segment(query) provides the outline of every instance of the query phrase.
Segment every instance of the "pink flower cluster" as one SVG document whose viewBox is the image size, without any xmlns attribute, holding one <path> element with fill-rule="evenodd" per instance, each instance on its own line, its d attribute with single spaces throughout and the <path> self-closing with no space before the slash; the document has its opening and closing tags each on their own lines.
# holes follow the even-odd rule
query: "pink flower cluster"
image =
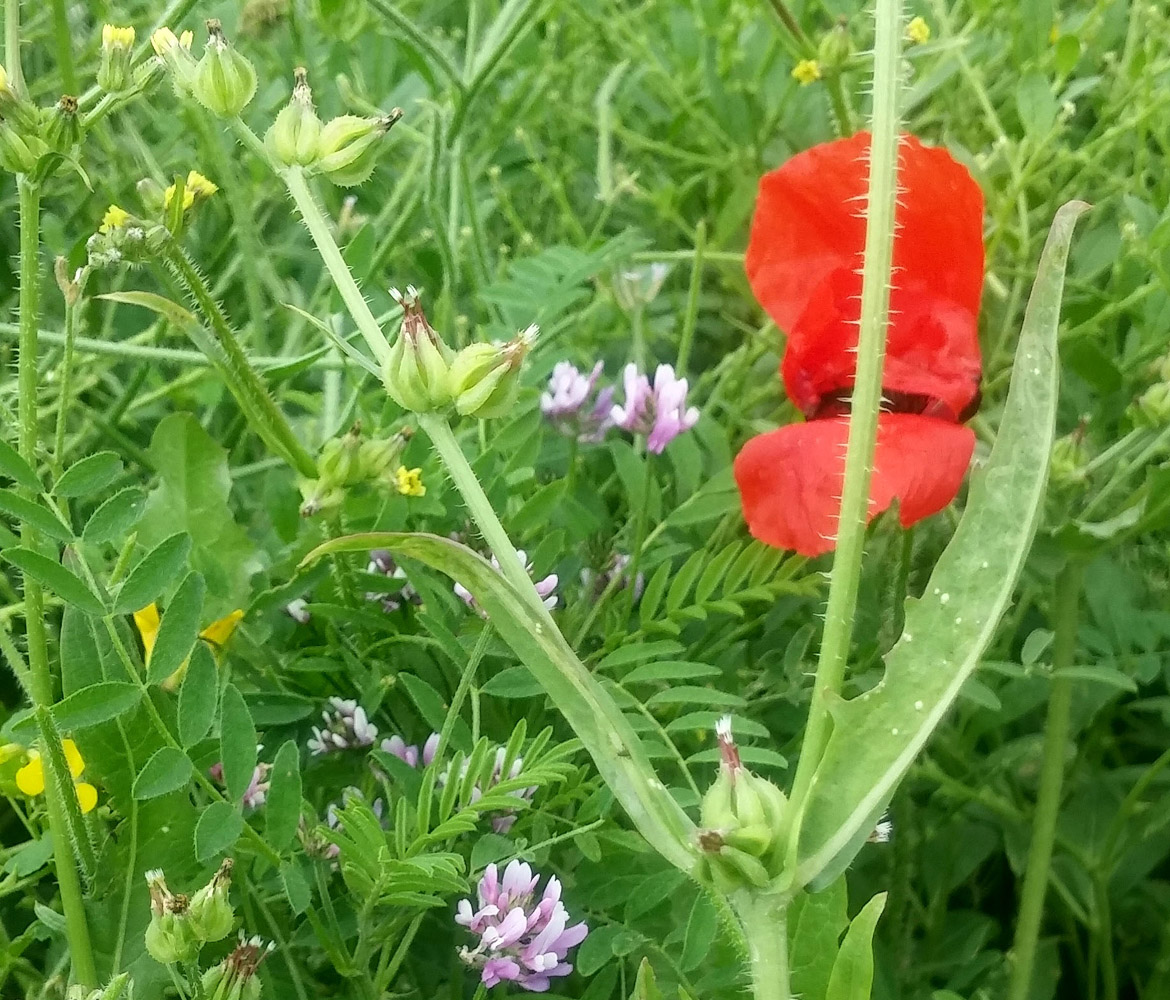
<svg viewBox="0 0 1170 1000">
<path fill-rule="evenodd" d="M 462 947 L 460 959 L 480 971 L 481 981 L 488 989 L 506 980 L 532 992 L 543 992 L 549 989 L 551 979 L 568 975 L 574 967 L 566 961 L 569 950 L 580 944 L 588 934 L 588 927 L 583 921 L 569 926 L 569 915 L 561 899 L 561 884 L 555 876 L 549 878 L 542 895 L 537 899 L 536 890 L 539 879 L 528 864 L 513 859 L 500 879 L 496 864 L 488 865 L 478 885 L 478 908 L 473 908 L 470 898 L 459 901 L 455 921 L 480 938 L 474 948 Z"/>
</svg>

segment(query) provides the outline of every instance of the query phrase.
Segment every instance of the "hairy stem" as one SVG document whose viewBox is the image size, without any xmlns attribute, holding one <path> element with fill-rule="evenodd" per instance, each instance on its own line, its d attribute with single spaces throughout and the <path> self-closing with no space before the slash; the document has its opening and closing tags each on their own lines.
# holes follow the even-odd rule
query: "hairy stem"
<svg viewBox="0 0 1170 1000">
<path fill-rule="evenodd" d="M 752 895 L 735 900 L 735 907 L 741 918 L 749 952 L 752 986 L 754 1000 L 792 1000 L 787 933 L 787 898 L 773 895 Z"/>
<path fill-rule="evenodd" d="M 1013 960 L 1008 1000 L 1026 1000 L 1029 994 L 1048 881 L 1065 768 L 1065 753 L 1068 740 L 1073 680 L 1061 674 L 1072 663 L 1075 653 L 1084 566 L 1074 560 L 1064 569 L 1056 583 L 1053 610 L 1053 674 L 1045 730 L 1039 790 L 1013 948 Z"/>
<path fill-rule="evenodd" d="M 20 343 L 18 367 L 19 450 L 28 464 L 36 469 L 38 432 L 37 426 L 39 274 L 39 229 L 40 193 L 37 185 L 24 176 L 18 177 L 20 265 L 19 306 Z M 55 867 L 75 978 L 80 985 L 90 989 L 98 984 L 76 860 L 72 851 L 64 795 L 74 794 L 72 788 L 61 788 L 54 769 L 45 766 L 45 797 L 49 829 L 52 835 Z M 49 658 L 43 594 L 40 584 L 26 574 L 23 578 L 30 689 L 35 708 L 46 709 L 54 702 L 54 685 Z M 40 542 L 32 526 L 22 526 L 22 545 L 36 550 Z M 54 735 L 42 726 L 40 734 L 46 750 Z M 10 14 L 16 5 L 10 3 L 6 10 Z M 8 34 L 8 43 L 12 44 L 15 36 Z"/>
<path fill-rule="evenodd" d="M 5 16 L 5 67 L 10 88 L 20 97 L 27 93 L 22 71 L 20 53 L 20 0 L 5 0 L 4 12 Z"/>
<path fill-rule="evenodd" d="M 829 699 L 840 691 L 848 658 L 864 547 L 872 469 L 882 392 L 882 376 L 888 320 L 897 185 L 899 69 L 902 10 L 901 0 L 877 0 L 874 63 L 874 102 L 857 362 L 835 554 L 831 575 L 823 638 L 809 714 L 792 793 L 794 822 L 790 831 L 789 860 L 794 863 L 799 839 L 801 813 L 831 730 Z"/>
</svg>

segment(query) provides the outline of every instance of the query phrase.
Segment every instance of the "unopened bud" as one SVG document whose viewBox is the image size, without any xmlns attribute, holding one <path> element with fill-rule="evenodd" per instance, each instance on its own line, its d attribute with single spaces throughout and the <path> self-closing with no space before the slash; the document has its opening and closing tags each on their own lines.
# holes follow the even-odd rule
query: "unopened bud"
<svg viewBox="0 0 1170 1000">
<path fill-rule="evenodd" d="M 20 133 L 35 133 L 39 127 L 39 109 L 25 97 L 13 90 L 6 70 L 0 64 L 0 117 L 11 124 Z"/>
<path fill-rule="evenodd" d="M 134 27 L 122 27 L 106 24 L 102 30 L 101 59 L 96 76 L 98 85 L 108 93 L 117 94 L 130 89 L 133 83 L 131 68 L 135 31 Z"/>
<path fill-rule="evenodd" d="M 450 371 L 451 350 L 427 321 L 419 303 L 419 293 L 411 286 L 404 295 L 393 288 L 390 293 L 403 308 L 402 329 L 387 358 L 383 370 L 383 381 L 391 397 L 404 408 L 416 412 L 429 412 L 444 408 L 451 403 Z"/>
<path fill-rule="evenodd" d="M 212 942 L 220 940 L 228 935 L 233 927 L 235 916 L 227 897 L 230 886 L 233 866 L 232 859 L 226 858 L 209 882 L 192 896 L 188 910 L 188 918 L 194 935 L 202 942 Z"/>
<path fill-rule="evenodd" d="M 401 109 L 395 109 L 387 115 L 379 117 L 340 116 L 329 121 L 321 130 L 316 170 L 338 186 L 346 187 L 359 184 L 367 180 L 374 168 L 380 140 L 402 115 Z"/>
<path fill-rule="evenodd" d="M 532 324 L 508 343 L 474 344 L 462 350 L 456 357 L 451 367 L 451 391 L 455 407 L 460 414 L 486 419 L 502 416 L 514 406 L 519 389 L 520 373 L 523 362 L 538 332 L 538 327 Z"/>
<path fill-rule="evenodd" d="M 362 442 L 358 456 L 359 474 L 363 482 L 390 478 L 410 436 L 409 432 L 401 432 L 386 439 L 373 439 Z"/>
<path fill-rule="evenodd" d="M 299 487 L 303 500 L 300 510 L 301 516 L 307 518 L 340 507 L 345 498 L 345 492 L 343 488 L 325 483 L 317 479 L 302 479 L 299 483 Z"/>
<path fill-rule="evenodd" d="M 237 116 L 254 96 L 257 86 L 256 72 L 250 61 L 231 45 L 223 34 L 221 23 L 216 18 L 206 21 L 209 37 L 203 55 L 195 67 L 191 82 L 191 90 L 196 99 L 216 115 L 229 118 Z"/>
<path fill-rule="evenodd" d="M 31 134 L 23 137 L 6 121 L 0 121 L 0 168 L 13 173 L 24 174 L 32 172 L 40 158 L 48 149 L 44 142 L 36 136 Z"/>
<path fill-rule="evenodd" d="M 362 444 L 360 433 L 360 425 L 356 425 L 343 436 L 332 438 L 325 443 L 317 460 L 317 468 L 320 484 L 327 490 L 354 485 L 361 481 L 360 455 Z"/>
<path fill-rule="evenodd" d="M 150 956 L 162 964 L 171 964 L 193 960 L 198 953 L 201 944 L 192 932 L 187 915 L 188 905 L 187 897 L 181 894 L 174 894 L 169 891 L 163 874 L 159 869 L 146 872 L 151 904 L 151 920 L 145 933 L 145 946 Z"/>
<path fill-rule="evenodd" d="M 210 1000 L 257 1000 L 261 992 L 260 980 L 256 976 L 257 968 L 274 948 L 272 943 L 265 944 L 258 936 L 245 940 L 242 933 L 239 944 L 224 960 L 204 973 L 201 983 L 203 996 Z"/>
<path fill-rule="evenodd" d="M 105 987 L 89 991 L 84 987 L 75 984 L 71 986 L 66 994 L 66 1000 L 131 1000 L 132 986 L 128 973 L 122 973 L 113 977 Z"/>
<path fill-rule="evenodd" d="M 853 55 L 854 47 L 847 20 L 842 17 L 822 38 L 818 47 L 817 62 L 822 73 L 834 73 L 840 71 Z"/>
<path fill-rule="evenodd" d="M 1088 458 L 1083 432 L 1079 429 L 1056 440 L 1053 445 L 1050 464 L 1050 478 L 1055 486 L 1081 483 L 1084 479 L 1084 472 Z"/>
<path fill-rule="evenodd" d="M 139 180 L 136 184 L 136 189 L 147 216 L 158 216 L 163 212 L 165 195 L 164 188 L 152 178 L 147 177 Z"/>
<path fill-rule="evenodd" d="M 78 103 L 76 97 L 64 95 L 48 113 L 44 133 L 44 137 L 49 147 L 58 153 L 69 154 L 80 142 L 82 137 L 81 126 L 78 114 Z"/>
<path fill-rule="evenodd" d="M 171 74 L 176 93 L 183 97 L 190 93 L 195 69 L 197 64 L 191 52 L 193 37 L 191 31 L 184 31 L 178 38 L 170 28 L 165 26 L 155 31 L 151 37 L 151 44 L 158 58 Z"/>
<path fill-rule="evenodd" d="M 273 158 L 282 165 L 312 166 L 318 160 L 322 130 L 322 124 L 315 111 L 305 68 L 297 68 L 294 72 L 294 87 L 290 101 L 278 114 L 265 136 L 265 144 Z"/>
<path fill-rule="evenodd" d="M 1160 428 L 1170 423 L 1170 382 L 1158 382 L 1147 389 L 1135 402 L 1131 408 L 1132 417 L 1136 425 L 1154 428 Z"/>
</svg>

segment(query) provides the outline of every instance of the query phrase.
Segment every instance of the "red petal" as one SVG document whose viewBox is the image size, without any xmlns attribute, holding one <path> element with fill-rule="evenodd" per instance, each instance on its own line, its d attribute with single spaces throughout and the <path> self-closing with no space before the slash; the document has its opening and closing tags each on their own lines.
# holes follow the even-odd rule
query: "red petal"
<svg viewBox="0 0 1170 1000">
<path fill-rule="evenodd" d="M 834 549 L 848 433 L 848 418 L 840 417 L 790 425 L 748 440 L 736 459 L 734 469 L 748 526 L 754 537 L 777 548 L 792 549 L 810 558 Z M 880 414 L 874 471 L 871 482 L 870 519 L 889 507 L 895 497 L 900 501 L 899 520 L 905 527 L 943 509 L 956 496 L 972 455 L 975 437 L 969 428 L 932 417 L 901 413 Z"/>
<path fill-rule="evenodd" d="M 865 228 L 864 197 L 867 187 L 869 134 L 859 133 L 850 138 L 816 146 L 796 156 L 761 180 L 746 261 L 747 273 L 756 297 L 788 337 L 782 372 L 788 394 L 807 415 L 814 411 L 822 395 L 851 386 L 853 382 Z M 925 147 L 914 136 L 904 135 L 900 148 L 898 230 L 895 240 L 891 320 L 883 384 L 890 390 L 936 398 L 957 416 L 975 395 L 981 367 L 976 322 L 984 270 L 982 192 L 968 172 L 943 149 Z"/>
</svg>

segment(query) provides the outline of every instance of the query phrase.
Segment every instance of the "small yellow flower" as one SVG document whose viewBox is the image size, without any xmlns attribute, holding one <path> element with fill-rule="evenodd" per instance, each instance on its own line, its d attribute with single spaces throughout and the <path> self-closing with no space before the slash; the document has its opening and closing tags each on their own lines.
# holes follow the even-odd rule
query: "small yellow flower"
<svg viewBox="0 0 1170 1000">
<path fill-rule="evenodd" d="M 210 197 L 218 191 L 218 187 L 203 175 L 192 169 L 186 179 L 183 197 L 183 211 L 190 210 L 197 198 L 201 199 Z M 175 195 L 176 185 L 172 184 L 164 191 L 164 206 L 168 209 Z"/>
<path fill-rule="evenodd" d="M 395 481 L 398 492 L 404 496 L 419 497 L 424 496 L 426 492 L 421 476 L 421 468 L 408 469 L 404 466 L 400 466 L 395 473 Z"/>
<path fill-rule="evenodd" d="M 916 16 L 908 23 L 906 31 L 906 35 L 909 41 L 914 44 L 925 44 L 931 37 L 931 28 L 922 16 Z"/>
<path fill-rule="evenodd" d="M 173 31 L 165 26 L 156 30 L 151 37 L 151 44 L 157 56 L 163 56 L 177 47 L 190 51 L 193 41 L 193 32 L 189 30 L 182 32 L 180 36 L 176 37 Z"/>
<path fill-rule="evenodd" d="M 821 69 L 819 64 L 816 60 L 808 59 L 803 59 L 798 62 L 791 72 L 791 76 L 803 86 L 814 82 L 821 79 Z"/>
<path fill-rule="evenodd" d="M 136 33 L 134 27 L 122 27 L 109 24 L 104 24 L 102 31 L 102 47 L 107 48 L 123 48 L 128 49 L 134 45 Z"/>
<path fill-rule="evenodd" d="M 105 234 L 110 233 L 112 230 L 122 228 L 130 218 L 129 213 L 120 207 L 112 204 L 108 208 L 103 216 L 101 224 L 99 228 L 99 232 Z"/>
<path fill-rule="evenodd" d="M 97 805 L 97 791 L 90 783 L 77 781 L 84 771 L 85 765 L 79 750 L 72 739 L 63 739 L 62 747 L 82 812 L 89 813 Z M 22 793 L 31 797 L 43 794 L 45 790 L 45 776 L 43 763 L 40 752 L 34 749 L 29 751 L 29 762 L 16 772 L 16 784 Z"/>
<path fill-rule="evenodd" d="M 160 615 L 156 604 L 152 603 L 132 614 L 143 645 L 145 663 L 148 667 L 156 644 L 161 622 Z M 201 631 L 199 636 L 211 646 L 216 653 L 220 652 L 226 645 L 244 614 L 244 610 L 236 609 L 226 616 L 213 622 Z M 172 691 L 177 688 L 186 672 L 189 662 L 188 657 L 175 672 L 162 683 L 163 689 Z"/>
</svg>

